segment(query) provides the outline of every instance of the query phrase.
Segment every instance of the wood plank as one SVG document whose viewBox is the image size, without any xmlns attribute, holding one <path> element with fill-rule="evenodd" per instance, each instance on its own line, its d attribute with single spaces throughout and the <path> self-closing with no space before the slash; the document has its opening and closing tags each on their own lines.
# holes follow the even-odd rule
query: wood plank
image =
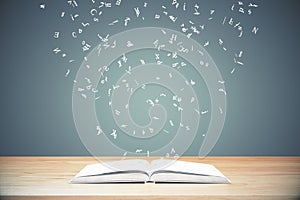
<svg viewBox="0 0 300 200">
<path fill-rule="evenodd" d="M 182 157 L 180 160 L 213 164 L 217 168 L 232 181 L 232 184 L 69 184 L 69 180 L 86 165 L 98 162 L 92 157 L 0 157 L 0 193 L 3 199 L 96 199 L 100 197 L 103 199 L 202 199 L 296 199 L 300 197 L 300 157 L 208 157 L 201 159 L 194 157 Z M 106 160 L 113 159 L 108 157 Z"/>
</svg>

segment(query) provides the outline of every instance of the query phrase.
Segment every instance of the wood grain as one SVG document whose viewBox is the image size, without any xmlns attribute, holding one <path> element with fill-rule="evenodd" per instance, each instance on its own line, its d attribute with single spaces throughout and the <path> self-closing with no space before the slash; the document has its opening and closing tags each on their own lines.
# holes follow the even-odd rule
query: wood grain
<svg viewBox="0 0 300 200">
<path fill-rule="evenodd" d="M 201 159 L 194 157 L 183 157 L 179 160 L 213 164 L 217 168 L 232 181 L 232 184 L 69 184 L 69 180 L 86 165 L 98 162 L 94 158 L 90 157 L 0 157 L 0 191 L 1 199 L 59 199 L 63 200 L 84 199 L 169 199 L 274 199 L 300 199 L 300 157 L 208 157 Z M 104 158 L 109 160 L 112 158 Z"/>
</svg>

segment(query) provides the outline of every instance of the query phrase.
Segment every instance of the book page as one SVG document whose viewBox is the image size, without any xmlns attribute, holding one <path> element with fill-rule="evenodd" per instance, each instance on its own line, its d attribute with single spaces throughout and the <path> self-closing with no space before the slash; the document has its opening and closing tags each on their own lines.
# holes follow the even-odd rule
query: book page
<svg viewBox="0 0 300 200">
<path fill-rule="evenodd" d="M 102 174 L 114 172 L 114 170 L 105 166 L 104 165 L 100 163 L 98 163 L 94 164 L 86 165 L 75 177 L 89 176 L 98 174 Z"/>
<path fill-rule="evenodd" d="M 131 171 L 130 172 L 118 173 L 114 173 L 106 174 L 91 176 L 84 176 L 74 177 L 71 181 L 71 183 L 128 183 L 143 183 L 149 180 L 149 178 L 148 174 L 144 173 L 138 173 Z"/>
<path fill-rule="evenodd" d="M 71 183 L 87 183 L 108 182 L 143 182 L 147 181 L 149 176 L 147 172 L 150 166 L 150 164 L 145 160 L 132 159 L 130 160 L 122 160 L 103 163 L 98 163 L 85 166 L 71 181 Z"/>
<path fill-rule="evenodd" d="M 213 166 L 208 164 L 197 163 L 193 162 L 177 161 L 175 161 L 168 166 L 160 170 L 155 170 L 157 171 L 152 173 L 159 173 L 159 171 L 163 171 L 166 172 L 166 171 L 183 173 L 190 174 L 207 175 L 212 176 L 216 176 L 225 177 L 222 173 Z M 156 162 L 163 162 L 159 160 L 156 160 L 151 163 L 151 165 L 156 165 L 155 161 Z"/>
<path fill-rule="evenodd" d="M 212 165 L 192 162 L 188 162 L 180 161 L 169 160 L 169 164 L 167 167 L 157 170 L 152 171 L 150 178 L 150 181 L 157 182 L 191 183 L 230 183 L 230 180 L 226 178 L 223 174 Z M 156 160 L 151 163 L 151 166 L 156 166 L 168 163 L 164 160 Z"/>
</svg>

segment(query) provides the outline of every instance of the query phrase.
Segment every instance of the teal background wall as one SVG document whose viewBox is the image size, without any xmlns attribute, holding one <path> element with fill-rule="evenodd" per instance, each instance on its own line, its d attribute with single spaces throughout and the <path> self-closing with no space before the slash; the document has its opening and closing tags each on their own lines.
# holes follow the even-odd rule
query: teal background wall
<svg viewBox="0 0 300 200">
<path fill-rule="evenodd" d="M 196 38 L 201 44 L 208 40 L 216 41 L 206 48 L 219 67 L 225 81 L 228 93 L 227 98 L 228 107 L 226 121 L 221 137 L 210 155 L 300 155 L 300 130 L 299 126 L 300 100 L 299 88 L 300 84 L 299 48 L 300 42 L 299 10 L 300 3 L 296 0 L 281 1 L 277 0 L 257 1 L 259 7 L 252 16 L 244 17 L 230 11 L 231 5 L 237 1 L 187 1 L 190 6 L 198 2 L 203 10 L 203 18 L 199 17 L 199 23 L 206 22 L 208 9 L 216 9 L 215 18 L 221 22 L 207 24 L 207 32 Z M 72 79 L 82 60 L 83 54 L 73 49 L 79 49 L 81 41 L 72 39 L 70 35 L 70 30 L 76 30 L 77 24 L 60 20 L 59 16 L 61 11 L 72 12 L 71 7 L 64 1 L 55 0 L 51 1 L 38 1 L 2 0 L 0 8 L 0 45 L 1 67 L 0 79 L 1 93 L 0 104 L 1 112 L 0 121 L 1 125 L 0 134 L 0 155 L 89 155 L 78 137 L 73 120 L 71 103 L 73 83 Z M 142 6 L 143 2 L 124 2 L 121 7 L 114 11 L 105 13 L 106 18 L 101 21 L 98 26 L 86 32 L 86 38 L 90 37 L 97 43 L 96 32 L 104 35 L 108 33 L 113 34 L 126 30 L 113 26 L 109 28 L 104 25 L 122 16 L 134 15 L 132 8 L 136 5 Z M 233 56 L 227 56 L 218 47 L 217 40 L 221 36 L 229 49 L 239 49 L 244 51 L 243 59 L 245 66 L 241 68 L 232 75 L 230 71 L 233 64 Z M 145 21 L 131 21 L 128 29 L 137 27 L 150 26 L 159 26 L 177 30 L 178 26 L 165 19 L 155 21 L 151 12 L 144 11 Z M 231 16 L 244 22 L 245 28 L 248 32 L 242 39 L 237 39 L 237 32 L 228 26 L 222 26 L 221 21 L 224 16 Z M 51 52 L 57 45 L 64 48 L 66 52 L 73 52 L 72 58 L 76 61 L 71 65 Z M 200 145 L 194 142 L 185 155 L 197 155 Z M 161 10 L 161 1 L 149 1 L 149 10 Z M 90 10 L 90 1 L 79 1 L 81 13 Z M 57 40 L 53 39 L 54 31 L 61 31 L 64 37 Z M 250 33 L 253 24 L 260 28 L 256 35 Z M 68 68 L 71 68 L 70 76 L 65 79 L 64 74 Z M 44 2 L 46 6 L 45 10 L 39 9 L 39 4 Z M 193 17 L 190 12 L 181 16 L 186 18 Z M 171 1 L 162 1 L 170 7 Z"/>
</svg>

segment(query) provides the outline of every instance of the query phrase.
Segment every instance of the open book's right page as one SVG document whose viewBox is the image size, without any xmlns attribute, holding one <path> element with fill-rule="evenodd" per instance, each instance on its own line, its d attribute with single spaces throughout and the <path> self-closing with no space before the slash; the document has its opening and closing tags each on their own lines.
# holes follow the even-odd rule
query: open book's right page
<svg viewBox="0 0 300 200">
<path fill-rule="evenodd" d="M 175 161 L 171 165 L 162 169 L 158 170 L 152 172 L 150 180 L 154 182 L 173 182 L 194 183 L 230 183 L 230 180 L 227 178 L 218 170 L 212 165 L 192 162 L 179 161 Z M 151 162 L 151 166 L 156 166 L 160 162 L 165 162 L 161 160 L 155 160 Z"/>
</svg>

